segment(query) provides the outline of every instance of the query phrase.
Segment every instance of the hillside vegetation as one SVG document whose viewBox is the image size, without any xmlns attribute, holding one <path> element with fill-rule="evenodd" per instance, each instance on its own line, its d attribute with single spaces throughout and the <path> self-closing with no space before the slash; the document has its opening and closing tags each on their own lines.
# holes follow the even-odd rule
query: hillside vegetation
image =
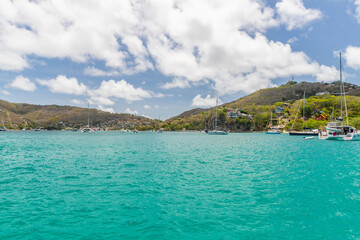
<svg viewBox="0 0 360 240">
<path fill-rule="evenodd" d="M 340 116 L 339 82 L 329 83 L 314 83 L 304 82 L 298 83 L 291 81 L 281 86 L 261 90 L 232 102 L 224 104 L 218 107 L 218 127 L 235 131 L 262 131 L 269 126 L 270 113 L 273 112 L 274 124 L 288 130 L 293 126 L 294 131 L 302 129 L 302 100 L 305 89 L 306 91 L 305 122 L 305 128 L 322 128 L 334 117 Z M 0 99 L 0 126 L 9 129 L 25 129 L 42 128 L 51 129 L 78 128 L 86 126 L 89 114 L 91 126 L 100 128 L 149 130 L 158 129 L 160 124 L 164 130 L 174 131 L 185 130 L 201 130 L 214 128 L 215 108 L 204 109 L 200 108 L 193 109 L 160 123 L 159 120 L 154 120 L 143 117 L 126 114 L 115 114 L 94 109 L 53 105 L 36 105 L 20 103 L 11 103 Z M 360 88 L 353 84 L 345 83 L 346 97 L 349 123 L 360 129 Z M 237 116 L 231 115 L 233 112 Z"/>
<path fill-rule="evenodd" d="M 127 114 L 115 114 L 98 110 L 68 106 L 48 105 L 36 105 L 20 103 L 11 103 L 0 99 L 0 125 L 8 129 L 30 129 L 42 127 L 42 128 L 51 129 L 78 128 L 86 126 L 88 121 L 88 114 L 90 121 L 90 125 L 94 127 L 113 128 L 115 129 L 126 128 L 132 129 L 137 127 L 140 128 L 150 128 L 155 125 L 158 126 L 158 121 L 149 119 L 144 117 Z"/>
<path fill-rule="evenodd" d="M 232 102 L 218 106 L 218 127 L 225 128 L 234 131 L 264 131 L 269 124 L 270 114 L 273 111 L 274 125 L 282 125 L 286 130 L 290 130 L 292 125 L 295 131 L 302 129 L 302 98 L 306 89 L 305 124 L 305 128 L 318 128 L 322 129 L 328 121 L 332 120 L 332 116 L 336 117 L 340 117 L 340 109 L 339 82 L 329 83 L 314 83 L 304 82 L 298 83 L 291 81 L 277 88 L 263 89 Z M 178 116 L 170 119 L 163 123 L 163 127 L 168 130 L 179 130 L 183 129 L 192 130 L 212 129 L 214 125 L 215 109 L 211 108 L 192 115 L 187 114 L 185 117 Z M 355 127 L 360 128 L 360 88 L 353 84 L 345 83 L 349 122 Z M 241 116 L 234 118 L 230 118 L 228 112 L 236 110 Z M 283 112 L 277 114 L 276 107 L 282 108 Z"/>
</svg>

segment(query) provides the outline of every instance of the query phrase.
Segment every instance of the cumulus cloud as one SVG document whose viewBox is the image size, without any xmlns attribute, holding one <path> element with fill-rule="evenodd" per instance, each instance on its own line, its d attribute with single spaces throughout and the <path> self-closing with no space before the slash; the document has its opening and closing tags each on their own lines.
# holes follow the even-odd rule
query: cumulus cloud
<svg viewBox="0 0 360 240">
<path fill-rule="evenodd" d="M 67 58 L 77 62 L 87 63 L 94 60 L 104 62 L 108 72 L 94 67 L 85 68 L 85 73 L 92 76 L 111 76 L 137 73 L 155 69 L 164 75 L 174 78 L 173 82 L 164 84 L 162 88 L 169 89 L 175 87 L 184 88 L 206 82 L 221 94 L 233 94 L 241 91 L 247 93 L 266 87 L 272 86 L 272 79 L 292 76 L 309 75 L 319 79 L 325 78 L 324 70 L 330 70 L 312 60 L 304 52 L 294 52 L 288 44 L 269 40 L 265 35 L 267 29 L 284 24 L 290 30 L 302 27 L 321 17 L 321 11 L 306 8 L 301 0 L 281 0 L 274 9 L 266 5 L 265 1 L 257 0 L 212 0 L 183 1 L 171 0 L 134 1 L 129 0 L 115 1 L 94 1 L 90 2 L 65 0 L 21 1 L 2 0 L 0 4 L 0 70 L 22 70 L 30 65 L 29 57 L 36 56 L 47 58 Z M 93 96 L 100 96 L 106 98 L 119 98 L 132 101 L 148 98 L 156 95 L 141 88 L 136 88 L 128 82 L 109 80 L 102 83 L 99 89 L 93 90 Z M 50 81 L 42 80 L 42 84 L 48 86 L 55 92 L 60 89 L 50 87 Z M 80 91 L 75 93 L 83 94 L 84 88 Z"/>
<path fill-rule="evenodd" d="M 139 114 L 138 111 L 134 110 L 132 110 L 129 108 L 128 107 L 125 111 L 125 113 L 128 113 L 134 115 L 138 115 Z"/>
<path fill-rule="evenodd" d="M 236 3 L 230 1 L 214 2 L 219 4 L 206 4 L 201 1 L 185 1 L 178 5 L 177 9 L 173 9 L 171 4 L 165 4 L 161 13 L 165 12 L 170 14 L 160 16 L 155 7 L 148 3 L 148 11 L 144 12 L 146 29 L 151 29 L 148 45 L 152 58 L 157 63 L 156 68 L 166 75 L 185 80 L 189 84 L 195 85 L 206 80 L 220 95 L 240 92 L 249 93 L 262 88 L 272 86 L 272 79 L 294 76 L 309 75 L 315 77 L 322 72 L 322 65 L 312 60 L 303 52 L 294 52 L 289 44 L 269 40 L 262 32 L 268 28 L 277 25 L 274 21 L 274 12 L 259 1 L 247 1 L 243 0 Z M 182 81 L 177 80 L 163 86 L 169 87 L 186 86 Z M 245 4 L 237 9 L 237 4 Z M 241 15 L 243 10 L 247 20 Z M 199 12 L 203 14 L 194 14 Z"/>
<path fill-rule="evenodd" d="M 98 105 L 97 109 L 101 110 L 102 111 L 113 113 L 115 113 L 115 110 L 113 108 L 107 107 L 103 107 L 102 105 Z"/>
<path fill-rule="evenodd" d="M 344 57 L 346 60 L 347 65 L 352 68 L 358 70 L 360 69 L 360 47 L 350 46 L 348 46 L 345 51 L 344 56 Z M 360 1 L 359 4 L 360 6 Z"/>
<path fill-rule="evenodd" d="M 318 72 L 315 76 L 317 81 L 330 82 L 335 81 L 339 79 L 339 72 L 334 66 L 330 67 L 322 65 L 321 67 L 320 65 L 320 69 Z"/>
<path fill-rule="evenodd" d="M 202 98 L 200 94 L 193 98 L 191 106 L 198 107 L 212 107 L 216 106 L 216 97 L 213 97 L 213 98 L 209 95 L 208 95 L 204 98 Z M 219 98 L 217 104 L 222 104 L 221 100 Z"/>
<path fill-rule="evenodd" d="M 0 24 L 1 32 L 0 59 L 8 61 L 4 65 L 0 63 L 0 68 L 4 70 L 19 70 L 29 66 L 26 55 L 34 55 L 47 58 L 68 58 L 77 62 L 85 62 L 91 59 L 95 59 L 105 61 L 106 65 L 130 73 L 152 68 L 152 64 L 146 58 L 147 51 L 139 37 L 140 23 L 134 11 L 137 4 L 132 4 L 132 1 L 124 1 L 88 2 L 67 0 L 61 1 L 52 0 L 38 1 L 23 1 L 1 0 L 0 5 L 0 13 L 1 19 Z"/>
<path fill-rule="evenodd" d="M 161 86 L 161 88 L 166 89 L 177 88 L 181 88 L 181 89 L 185 88 L 189 88 L 190 86 L 189 82 L 187 80 L 179 78 L 174 78 L 172 82 L 165 83 L 165 84 Z"/>
<path fill-rule="evenodd" d="M 115 70 L 111 71 L 104 71 L 100 69 L 93 67 L 88 67 L 84 69 L 84 74 L 90 76 L 117 76 L 121 74 L 119 72 Z"/>
<path fill-rule="evenodd" d="M 77 79 L 75 78 L 68 78 L 64 75 L 59 75 L 54 79 L 46 80 L 38 79 L 37 82 L 42 85 L 47 86 L 50 90 L 51 92 L 56 93 L 70 94 L 77 95 L 82 95 L 86 93 L 87 92 L 87 88 L 83 83 L 79 83 Z"/>
<path fill-rule="evenodd" d="M 144 105 L 145 110 L 146 109 L 150 109 L 152 107 L 150 106 L 146 104 L 147 105 Z"/>
<path fill-rule="evenodd" d="M 286 25 L 288 30 L 292 30 L 297 28 L 301 28 L 307 25 L 311 22 L 318 19 L 322 18 L 322 12 L 316 9 L 306 9 L 302 1 L 303 0 L 283 0 L 276 3 L 276 10 L 278 14 L 280 22 Z"/>
<path fill-rule="evenodd" d="M 112 100 L 110 98 L 101 96 L 95 95 L 90 92 L 90 99 L 87 100 L 92 104 L 97 104 L 106 106 L 113 105 L 116 103 Z"/>
<path fill-rule="evenodd" d="M 113 80 L 108 80 L 110 81 L 103 81 L 98 89 L 92 91 L 93 96 L 100 96 L 105 98 L 114 97 L 120 99 L 124 99 L 128 101 L 137 101 L 142 100 L 146 98 L 151 98 L 153 95 L 153 93 L 149 91 L 145 90 L 141 88 L 136 88 L 131 84 L 127 82 L 124 80 L 117 81 Z"/>
<path fill-rule="evenodd" d="M 358 23 L 360 23 L 360 0 L 355 0 L 354 3 L 356 7 L 355 12 L 355 18 L 356 18 Z"/>
<path fill-rule="evenodd" d="M 32 92 L 36 90 L 36 86 L 31 80 L 27 78 L 22 76 L 23 75 L 20 75 L 16 77 L 8 86 L 13 88 L 22 90 L 26 91 L 30 91 Z"/>
</svg>

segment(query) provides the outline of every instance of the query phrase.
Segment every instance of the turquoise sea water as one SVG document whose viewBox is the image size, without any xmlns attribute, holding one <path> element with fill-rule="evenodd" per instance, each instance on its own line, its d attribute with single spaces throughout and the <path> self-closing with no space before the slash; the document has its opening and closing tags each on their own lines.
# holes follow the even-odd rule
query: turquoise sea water
<svg viewBox="0 0 360 240">
<path fill-rule="evenodd" d="M 197 133 L 143 133 L 97 132 L 85 134 L 78 132 L 5 132 L 0 134 L 0 239 L 353 239 L 360 238 L 360 142 L 338 142 L 314 140 L 304 140 L 300 137 L 284 135 L 244 134 L 230 134 L 226 136 L 213 136 Z"/>
</svg>

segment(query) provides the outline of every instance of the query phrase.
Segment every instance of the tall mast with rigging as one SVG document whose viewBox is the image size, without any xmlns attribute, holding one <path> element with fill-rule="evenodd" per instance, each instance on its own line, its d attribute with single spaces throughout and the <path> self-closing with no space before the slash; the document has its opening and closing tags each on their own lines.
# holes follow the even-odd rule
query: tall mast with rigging
<svg viewBox="0 0 360 240">
<path fill-rule="evenodd" d="M 342 67 L 341 52 L 340 53 L 340 88 L 341 104 L 341 111 L 340 109 L 341 115 L 339 119 L 341 121 L 343 121 L 343 92 L 342 77 Z"/>
<path fill-rule="evenodd" d="M 87 124 L 89 128 L 90 126 L 90 119 L 89 106 L 89 101 L 88 103 L 88 112 L 87 110 L 88 114 L 88 124 Z"/>
<path fill-rule="evenodd" d="M 305 96 L 306 90 L 304 90 L 304 94 L 303 109 L 303 131 L 304 129 L 305 115 Z"/>
<path fill-rule="evenodd" d="M 216 97 L 216 110 L 215 123 L 215 131 L 217 128 L 217 107 L 218 101 L 218 97 Z"/>
</svg>

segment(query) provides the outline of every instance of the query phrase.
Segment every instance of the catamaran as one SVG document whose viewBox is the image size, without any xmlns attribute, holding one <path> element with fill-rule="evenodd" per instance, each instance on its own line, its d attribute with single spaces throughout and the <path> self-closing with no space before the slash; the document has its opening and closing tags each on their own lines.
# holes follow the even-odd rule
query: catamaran
<svg viewBox="0 0 360 240">
<path fill-rule="evenodd" d="M 303 106 L 303 130 L 301 131 L 292 131 L 296 118 L 297 120 L 297 115 L 298 111 L 296 114 L 293 124 L 289 133 L 289 135 L 293 135 L 310 136 L 317 136 L 318 134 L 318 130 L 316 129 L 312 129 L 306 130 L 305 125 L 305 96 L 306 90 L 304 91 Z M 299 108 L 300 110 L 300 107 Z"/>
<path fill-rule="evenodd" d="M 218 129 L 217 122 L 217 108 L 218 98 L 216 98 L 216 107 L 215 122 L 215 126 L 214 130 L 208 130 L 206 133 L 210 135 L 228 135 L 228 131 L 224 130 L 222 130 Z"/>
<path fill-rule="evenodd" d="M 349 126 L 347 110 L 344 85 L 342 79 L 342 69 L 341 52 L 340 55 L 340 96 L 341 104 L 340 117 L 335 120 L 337 121 L 333 122 L 330 122 L 327 124 L 325 132 L 319 132 L 319 139 L 326 140 L 330 140 L 351 141 L 356 141 L 360 140 L 360 133 L 358 133 L 354 127 L 350 126 Z M 346 125 L 343 125 L 343 102 L 345 106 L 346 119 L 347 119 Z"/>
<path fill-rule="evenodd" d="M 272 122 L 272 113 L 271 111 L 270 125 L 269 130 L 264 133 L 267 134 L 281 134 L 281 130 L 280 132 L 276 127 L 273 127 Z"/>
</svg>

